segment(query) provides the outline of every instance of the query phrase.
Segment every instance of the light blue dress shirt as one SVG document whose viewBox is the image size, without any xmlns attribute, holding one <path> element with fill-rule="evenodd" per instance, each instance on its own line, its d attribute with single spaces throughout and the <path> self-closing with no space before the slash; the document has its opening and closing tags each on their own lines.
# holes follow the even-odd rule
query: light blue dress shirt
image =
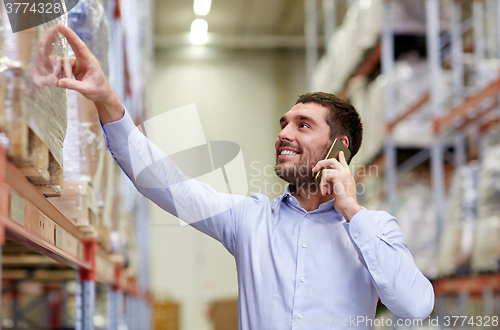
<svg viewBox="0 0 500 330">
<path fill-rule="evenodd" d="M 237 268 L 239 292 L 238 305 L 239 329 L 246 330 L 322 329 L 333 327 L 371 329 L 378 299 L 400 318 L 422 319 L 428 317 L 433 308 L 434 296 L 432 285 L 417 268 L 403 238 L 396 219 L 385 211 L 370 211 L 364 208 L 356 214 L 349 223 L 335 210 L 332 201 L 322 204 L 312 212 L 305 211 L 287 188 L 284 194 L 270 201 L 266 195 L 257 194 L 247 197 L 219 193 L 204 183 L 186 179 L 173 163 L 136 128 L 128 113 L 122 119 L 103 126 L 109 151 L 140 192 L 165 210 L 176 215 L 182 214 L 185 222 L 219 241 L 234 256 Z M 159 185 L 146 187 L 138 182 L 134 174 L 134 163 L 147 164 L 151 158 L 162 159 L 161 166 L 147 166 L 147 175 Z M 215 206 L 223 206 L 222 212 L 206 212 Z"/>
</svg>

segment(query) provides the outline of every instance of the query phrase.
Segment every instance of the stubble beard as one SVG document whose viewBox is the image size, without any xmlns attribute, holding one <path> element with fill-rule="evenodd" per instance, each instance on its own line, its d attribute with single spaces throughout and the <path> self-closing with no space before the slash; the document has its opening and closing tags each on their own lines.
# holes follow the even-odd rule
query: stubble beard
<svg viewBox="0 0 500 330">
<path fill-rule="evenodd" d="M 312 151 L 311 155 L 308 157 L 303 153 L 298 155 L 299 159 L 292 164 L 287 164 L 286 168 L 284 168 L 286 161 L 280 161 L 277 157 L 275 168 L 275 172 L 277 176 L 290 184 L 295 191 L 299 191 L 304 190 L 304 192 L 319 191 L 319 187 L 314 180 L 316 174 L 312 170 L 315 165 L 326 156 L 330 146 L 330 142 L 323 146 Z"/>
</svg>

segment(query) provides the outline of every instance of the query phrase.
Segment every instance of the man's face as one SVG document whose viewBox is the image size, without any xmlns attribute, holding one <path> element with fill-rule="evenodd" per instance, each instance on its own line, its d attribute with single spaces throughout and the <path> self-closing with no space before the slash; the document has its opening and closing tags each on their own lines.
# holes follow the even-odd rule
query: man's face
<svg viewBox="0 0 500 330">
<path fill-rule="evenodd" d="M 314 176 L 312 169 L 318 161 L 324 159 L 330 147 L 332 142 L 330 138 L 330 127 L 326 121 L 326 117 L 328 109 L 316 103 L 300 103 L 296 105 L 281 118 L 280 123 L 282 128 L 275 143 L 276 155 L 277 159 L 276 164 L 275 171 L 278 176 L 289 183 L 297 186 L 305 184 L 314 183 Z"/>
</svg>

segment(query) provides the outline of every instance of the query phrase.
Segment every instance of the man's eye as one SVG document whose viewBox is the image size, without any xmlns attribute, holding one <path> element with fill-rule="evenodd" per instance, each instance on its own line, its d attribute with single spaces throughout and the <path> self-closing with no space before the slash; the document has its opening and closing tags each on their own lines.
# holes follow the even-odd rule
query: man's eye
<svg viewBox="0 0 500 330">
<path fill-rule="evenodd" d="M 298 125 L 300 126 L 298 127 L 303 128 L 301 127 L 309 128 L 309 125 L 305 124 L 306 123 L 302 123 Z"/>
</svg>

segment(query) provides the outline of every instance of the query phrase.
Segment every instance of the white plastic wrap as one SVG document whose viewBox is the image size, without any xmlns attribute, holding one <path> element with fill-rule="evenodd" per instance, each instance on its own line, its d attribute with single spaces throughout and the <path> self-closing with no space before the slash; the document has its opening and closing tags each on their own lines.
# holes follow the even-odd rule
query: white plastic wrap
<svg viewBox="0 0 500 330">
<path fill-rule="evenodd" d="M 96 172 L 99 159 L 102 154 L 100 150 L 105 147 L 98 116 L 94 104 L 75 91 L 69 91 L 68 98 L 68 132 L 64 144 L 64 159 L 65 163 L 64 180 L 70 182 L 91 182 Z M 71 10 L 68 16 L 68 24 L 87 45 L 99 62 L 106 75 L 108 74 L 108 26 L 103 6 L 99 0 L 80 0 L 78 4 Z M 69 55 L 73 55 L 71 49 Z"/>
<path fill-rule="evenodd" d="M 490 135 L 490 144 L 485 152 L 485 159 L 483 160 L 480 175 L 479 194 L 478 219 L 472 258 L 472 269 L 477 272 L 492 271 L 498 271 L 500 268 L 500 171 L 500 129 Z"/>
<path fill-rule="evenodd" d="M 398 207 L 396 214 L 401 229 L 409 250 L 412 253 L 415 263 L 425 276 L 429 278 L 435 278 L 437 274 L 436 258 L 437 244 L 435 215 L 432 198 L 432 191 L 428 182 L 429 173 L 425 171 L 421 172 L 416 171 L 409 173 L 399 182 Z"/>
<path fill-rule="evenodd" d="M 2 25 L 1 36 L 3 41 L 0 45 L 0 73 L 2 77 L 2 92 L 5 109 L 5 115 L 7 122 L 20 121 L 26 123 L 33 131 L 47 146 L 56 161 L 61 165 L 63 164 L 62 146 L 66 131 L 67 101 L 67 90 L 56 87 L 57 79 L 47 74 L 58 66 L 49 59 L 40 55 L 41 45 L 51 28 L 59 24 L 67 24 L 65 15 L 54 20 L 36 27 L 16 33 L 12 32 L 6 13 L 2 5 Z M 51 44 L 51 56 L 67 57 L 67 41 L 60 34 L 55 37 L 55 42 Z"/>
<path fill-rule="evenodd" d="M 478 198 L 479 170 L 479 164 L 474 162 L 456 169 L 453 178 L 448 201 L 447 216 L 440 244 L 439 259 L 439 276 L 445 276 L 470 272 L 470 262 L 476 226 Z"/>
<path fill-rule="evenodd" d="M 383 0 L 376 0 L 368 1 L 364 0 L 357 2 L 349 8 L 344 18 L 343 24 L 337 30 L 327 44 L 327 50 L 324 56 L 318 63 L 312 78 L 312 90 L 331 92 L 335 94 L 340 92 L 348 78 L 354 71 L 363 58 L 366 52 L 375 45 L 381 32 L 382 12 Z"/>
</svg>

